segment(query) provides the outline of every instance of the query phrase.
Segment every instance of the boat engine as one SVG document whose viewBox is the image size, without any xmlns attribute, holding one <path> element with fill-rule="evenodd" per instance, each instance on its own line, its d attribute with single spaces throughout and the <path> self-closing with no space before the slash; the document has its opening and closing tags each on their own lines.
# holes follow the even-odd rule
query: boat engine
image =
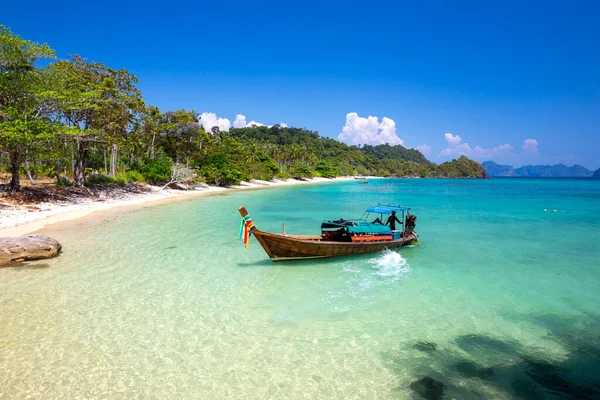
<svg viewBox="0 0 600 400">
<path fill-rule="evenodd" d="M 416 226 L 416 219 L 417 219 L 416 215 L 410 214 L 406 215 L 405 223 L 404 237 L 411 235 L 413 233 Z"/>
</svg>

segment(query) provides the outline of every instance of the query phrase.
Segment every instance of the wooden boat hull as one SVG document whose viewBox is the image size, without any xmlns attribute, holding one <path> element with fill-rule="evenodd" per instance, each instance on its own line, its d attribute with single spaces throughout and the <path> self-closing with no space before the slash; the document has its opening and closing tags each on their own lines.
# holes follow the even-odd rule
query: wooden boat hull
<svg viewBox="0 0 600 400">
<path fill-rule="evenodd" d="M 336 257 L 382 251 L 383 250 L 397 248 L 413 243 L 417 240 L 417 236 L 413 233 L 407 237 L 399 240 L 388 240 L 365 242 L 340 242 L 323 240 L 322 236 L 310 236 L 288 235 L 277 234 L 265 232 L 256 229 L 251 233 L 261 245 L 269 257 L 274 261 L 285 261 L 316 258 Z"/>
</svg>

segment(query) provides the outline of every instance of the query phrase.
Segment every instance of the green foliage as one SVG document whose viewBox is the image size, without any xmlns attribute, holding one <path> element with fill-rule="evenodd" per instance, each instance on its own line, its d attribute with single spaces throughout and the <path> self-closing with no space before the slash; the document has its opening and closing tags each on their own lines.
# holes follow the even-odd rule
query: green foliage
<svg viewBox="0 0 600 400">
<path fill-rule="evenodd" d="M 35 141 L 50 137 L 53 133 L 51 118 L 51 109 L 44 99 L 42 95 L 49 82 L 46 77 L 44 69 L 35 68 L 34 64 L 38 61 L 44 59 L 53 59 L 55 55 L 54 51 L 45 44 L 40 44 L 26 40 L 15 34 L 7 27 L 0 25 L 0 150 L 6 150 L 10 155 L 12 174 L 11 188 L 19 191 L 19 167 L 24 160 L 27 147 L 32 145 Z"/>
<path fill-rule="evenodd" d="M 45 98 L 56 106 L 58 119 L 67 123 L 61 124 L 61 134 L 76 137 L 78 145 L 78 151 L 77 162 L 74 166 L 74 183 L 78 186 L 83 184 L 82 166 L 86 164 L 89 153 L 90 143 L 101 141 L 119 142 L 135 119 L 137 115 L 145 110 L 141 94 L 136 87 L 137 81 L 136 77 L 124 69 L 117 70 L 109 68 L 102 63 L 92 62 L 76 55 L 69 60 L 63 60 L 49 66 L 49 80 L 54 84 L 45 94 Z"/>
<path fill-rule="evenodd" d="M 283 171 L 276 174 L 275 176 L 277 179 L 281 179 L 283 180 L 292 178 L 291 174 L 287 171 Z"/>
<path fill-rule="evenodd" d="M 204 167 L 200 170 L 200 174 L 204 177 L 206 183 L 215 184 L 219 186 L 239 185 L 242 180 L 249 180 L 248 174 L 236 169 L 231 170 L 227 168 L 223 167 L 218 167 L 214 165 L 209 165 Z"/>
<path fill-rule="evenodd" d="M 171 179 L 173 161 L 169 157 L 162 155 L 154 159 L 145 159 L 143 164 L 139 164 L 133 165 L 130 172 L 137 171 L 142 176 L 144 181 L 155 184 L 167 182 Z"/>
<path fill-rule="evenodd" d="M 481 164 L 470 159 L 463 155 L 460 157 L 449 162 L 442 163 L 438 168 L 439 174 L 444 177 L 481 178 L 485 178 L 486 174 Z"/>
<path fill-rule="evenodd" d="M 388 159 L 393 160 L 410 161 L 430 166 L 434 165 L 424 157 L 422 153 L 417 150 L 406 148 L 400 145 L 392 146 L 388 144 L 374 146 L 366 145 L 361 148 L 362 152 L 375 158 L 381 160 Z"/>
<path fill-rule="evenodd" d="M 85 186 L 92 187 L 90 186 L 100 185 L 104 185 L 108 184 L 115 183 L 115 179 L 112 177 L 101 174 L 92 174 L 87 178 L 85 182 Z"/>
<path fill-rule="evenodd" d="M 138 183 L 145 182 L 145 179 L 141 172 L 140 172 L 136 170 L 130 170 L 125 173 L 125 178 L 127 182 L 134 183 Z"/>
<path fill-rule="evenodd" d="M 425 177 L 429 176 L 430 170 L 426 165 L 421 164 L 411 161 L 405 161 L 400 164 L 400 176 L 411 177 Z"/>
<path fill-rule="evenodd" d="M 135 170 L 129 170 L 131 171 L 117 173 L 114 177 L 109 176 L 102 174 L 93 174 L 89 175 L 84 185 L 90 187 L 96 185 L 102 185 L 113 184 L 124 185 L 126 184 L 143 182 L 145 181 L 144 177 L 139 171 Z"/>
<path fill-rule="evenodd" d="M 291 166 L 290 170 L 290 174 L 293 178 L 297 179 L 312 178 L 313 176 L 313 170 L 307 166 L 297 162 Z"/>
<path fill-rule="evenodd" d="M 337 168 L 327 162 L 322 162 L 318 163 L 315 169 L 318 174 L 323 177 L 330 178 L 336 177 L 337 175 Z"/>
</svg>

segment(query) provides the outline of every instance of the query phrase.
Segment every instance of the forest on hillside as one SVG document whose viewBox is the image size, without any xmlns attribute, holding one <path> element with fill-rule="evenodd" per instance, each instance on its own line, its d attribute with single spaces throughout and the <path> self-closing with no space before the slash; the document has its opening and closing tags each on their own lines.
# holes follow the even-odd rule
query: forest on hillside
<svg viewBox="0 0 600 400">
<path fill-rule="evenodd" d="M 480 164 L 464 157 L 439 165 L 430 162 L 419 151 L 401 146 L 350 146 L 307 129 L 278 126 L 255 126 L 221 131 L 217 126 L 206 132 L 198 113 L 193 110 L 162 110 L 146 103 L 138 87 L 138 78 L 126 69 L 117 69 L 75 55 L 65 59 L 58 59 L 54 50 L 47 45 L 26 40 L 0 24 L 0 168 L 9 181 L 5 188 L 11 191 L 20 191 L 22 178 L 33 182 L 42 178 L 52 178 L 61 186 L 145 182 L 157 184 L 179 181 L 202 182 L 219 185 L 230 185 L 253 179 L 329 177 L 344 175 L 408 176 L 421 177 L 486 177 Z"/>
</svg>

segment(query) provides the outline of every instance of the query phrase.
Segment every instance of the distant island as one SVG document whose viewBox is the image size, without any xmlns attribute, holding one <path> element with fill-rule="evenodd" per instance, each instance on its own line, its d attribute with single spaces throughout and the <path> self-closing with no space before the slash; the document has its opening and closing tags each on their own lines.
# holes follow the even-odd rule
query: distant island
<svg viewBox="0 0 600 400">
<path fill-rule="evenodd" d="M 594 173 L 592 177 L 596 179 L 600 179 L 600 168 L 598 169 L 597 169 Z"/>
<path fill-rule="evenodd" d="M 529 165 L 518 168 L 508 165 L 500 165 L 492 161 L 485 161 L 482 164 L 488 175 L 494 177 L 554 177 L 559 178 L 578 177 L 583 178 L 595 176 L 600 176 L 600 170 L 596 171 L 595 173 L 578 164 L 571 167 L 569 167 L 563 164 L 549 165 Z"/>
</svg>

